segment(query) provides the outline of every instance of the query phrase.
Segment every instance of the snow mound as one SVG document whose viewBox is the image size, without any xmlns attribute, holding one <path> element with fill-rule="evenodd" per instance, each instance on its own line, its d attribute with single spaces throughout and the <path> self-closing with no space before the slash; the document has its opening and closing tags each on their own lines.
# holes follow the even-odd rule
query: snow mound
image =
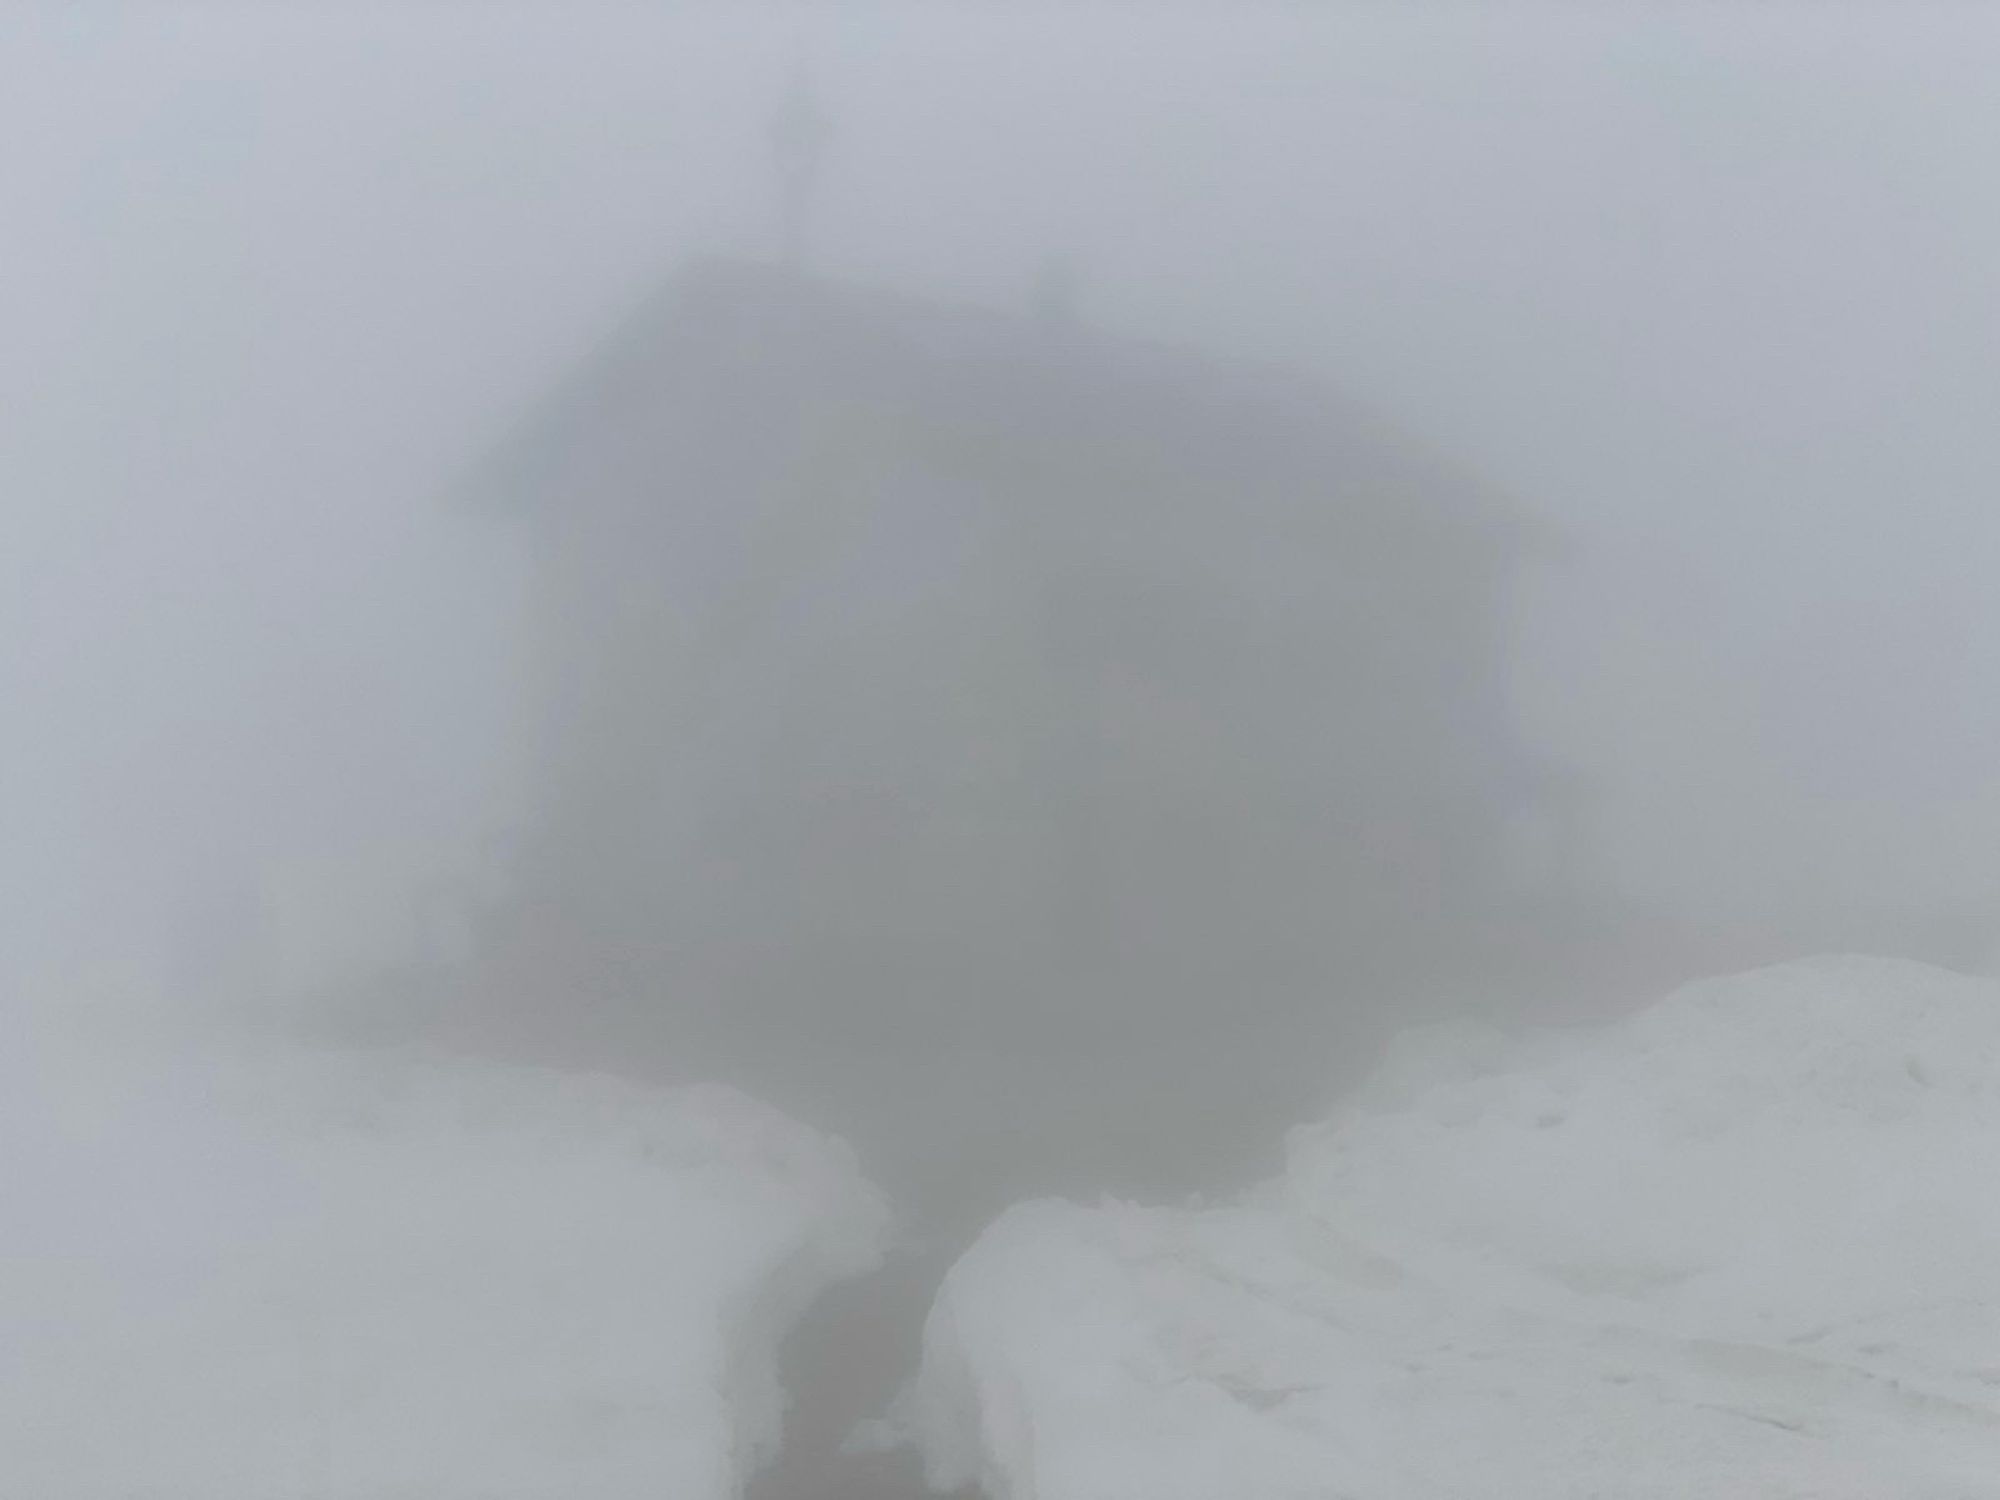
<svg viewBox="0 0 2000 1500">
<path fill-rule="evenodd" d="M 732 1497 L 779 1437 L 775 1347 L 785 1326 L 827 1284 L 873 1265 L 887 1216 L 845 1148 L 726 1088 L 656 1091 L 603 1079 L 415 1057 L 312 1054 L 275 1048 L 119 1050 L 46 1034 L 0 1067 L 0 1492 L 46 1500 L 380 1500 Z"/>
<path fill-rule="evenodd" d="M 1515 1500 L 1685 1500 L 1991 1500 L 2000 1493 L 2000 1124 L 2000 989 L 1919 966 L 1866 958 L 1799 963 L 1688 988 L 1626 1023 L 1519 1040 L 1465 1028 L 1413 1035 L 1339 1117 L 1295 1134 L 1286 1175 L 1242 1205 L 1206 1210 L 1029 1203 L 1000 1218 L 946 1278 L 926 1331 L 923 1367 L 904 1410 L 939 1489 L 976 1481 L 998 1500 Z"/>
</svg>

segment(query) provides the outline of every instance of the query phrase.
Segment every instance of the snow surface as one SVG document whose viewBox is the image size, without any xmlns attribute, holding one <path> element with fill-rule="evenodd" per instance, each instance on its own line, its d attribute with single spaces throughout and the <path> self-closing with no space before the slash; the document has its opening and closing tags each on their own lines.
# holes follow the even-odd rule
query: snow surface
<svg viewBox="0 0 2000 1500">
<path fill-rule="evenodd" d="M 114 1046 L 24 1024 L 0 1073 L 0 1494 L 43 1500 L 550 1500 L 703 1500 L 731 1496 L 777 1441 L 781 1404 L 773 1360 L 781 1330 L 824 1285 L 874 1263 L 886 1215 L 844 1148 L 725 1088 L 657 1092 L 608 1080 L 404 1056 L 316 1054 L 277 1047 Z"/>
<path fill-rule="evenodd" d="M 1693 1500 L 1989 1500 L 2000 1495 L 2000 988 L 1889 959 L 1826 959 L 1700 984 L 1619 1025 L 1519 1040 L 1467 1028 L 1412 1035 L 1339 1117 L 1295 1134 L 1285 1176 L 1241 1205 L 1209 1209 L 1029 1202 L 994 1223 L 947 1277 L 926 1329 L 923 1365 L 903 1410 L 938 1489 L 977 1481 L 997 1500 Z"/>
</svg>

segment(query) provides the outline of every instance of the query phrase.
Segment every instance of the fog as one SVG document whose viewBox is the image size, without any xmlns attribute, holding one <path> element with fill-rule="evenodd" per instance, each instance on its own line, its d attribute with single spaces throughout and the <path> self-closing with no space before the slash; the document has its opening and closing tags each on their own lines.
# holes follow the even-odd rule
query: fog
<svg viewBox="0 0 2000 1500">
<path fill-rule="evenodd" d="M 2000 941 L 2000 446 L 1988 408 L 2000 380 L 1999 16 L 1979 5 L 1108 7 L 326 5 L 19 6 L 0 15 L 0 518 L 0 979 L 57 1007 L 111 998 L 680 1079 L 718 1071 L 879 1154 L 946 1114 L 1019 1109 L 1018 1079 L 918 1076 L 952 1048 L 1046 1062 L 1045 1164 L 1066 1155 L 1064 1112 L 1122 1070 L 1074 1063 L 1077 1013 L 1098 1018 L 1089 1046 L 1143 1073 L 1161 1027 L 1214 1042 L 1237 1012 L 1320 1017 L 1234 1053 L 1233 1074 L 1138 1158 L 1079 1146 L 1071 1171 L 1126 1170 L 1170 1187 L 1210 1108 L 1232 1171 L 1405 1021 L 1468 1005 L 1544 1017 L 1613 1013 L 1673 980 L 1743 963 L 1848 947 L 1983 968 Z M 993 542 L 931 535 L 921 473 L 883 483 L 897 498 L 848 572 L 804 563 L 698 490 L 704 471 L 617 403 L 653 388 L 567 385 L 621 329 L 653 329 L 746 463 L 763 449 L 754 358 L 731 387 L 656 309 L 694 265 L 763 267 L 779 305 L 795 281 L 917 323 L 1044 327 L 1060 266 L 1063 338 L 1229 369 L 1299 371 L 1340 415 L 1505 513 L 1521 537 L 1518 572 L 1487 635 L 1510 740 L 1575 798 L 1563 879 L 1474 924 L 1507 972 L 1409 960 L 1460 943 L 1431 886 L 1374 878 L 1416 834 L 1359 869 L 1315 871 L 1319 950 L 1245 922 L 1218 937 L 1172 903 L 1304 904 L 1271 851 L 1306 794 L 1273 791 L 1361 701 L 1329 696 L 1322 721 L 1226 709 L 1228 773 L 1164 768 L 1156 805 L 1132 792 L 1135 759 L 1061 786 L 1072 824 L 1185 808 L 1183 773 L 1218 798 L 1207 816 L 1091 876 L 1123 917 L 1057 913 L 1116 957 L 1094 971 L 975 880 L 924 907 L 858 853 L 804 788 L 955 753 L 903 699 L 839 698 L 906 649 L 1047 598 L 942 585 L 944 604 L 895 604 L 909 565 L 955 578 Z M 643 820 L 616 778 L 592 784 L 548 707 L 597 668 L 550 646 L 548 494 L 583 494 L 653 494 L 633 589 L 660 563 L 663 659 L 772 594 L 778 646 L 715 654 L 702 692 L 631 709 L 658 796 L 698 821 L 727 801 L 763 816 L 647 883 L 590 852 L 536 866 L 554 804 L 584 781 L 621 825 Z M 1229 572 L 1233 618 L 1308 620 L 1331 595 L 1284 534 L 1212 496 L 1192 539 L 1128 516 L 1110 542 L 1052 522 L 1024 544 L 1031 567 L 1162 536 L 1173 578 Z M 653 926 L 701 909 L 681 967 L 585 940 L 486 1009 L 506 922 L 596 880 Z M 1133 615 L 1147 659 L 1295 707 L 1323 658 L 1209 657 L 1169 612 Z M 963 656 L 916 669 L 957 685 L 967 744 L 1026 743 L 1071 721 L 962 673 Z M 829 124 L 789 262 L 773 113 L 804 86 Z M 579 431 L 541 498 L 496 501 L 519 445 L 563 389 L 583 391 Z M 808 310 L 761 356 L 837 397 L 845 346 Z M 775 929 L 870 898 L 846 977 Z M 1180 722 L 1084 687 L 1086 710 L 1152 756 Z M 876 957 L 929 943 L 950 951 L 888 1000 Z M 1177 426 L 1103 377 L 1125 441 Z M 1067 575 L 1094 641 L 1125 616 L 1077 579 Z M 1011 1191 L 1077 1187 L 1035 1165 L 990 1169 Z M 678 1032 L 676 983 L 719 999 Z M 1232 839 L 1248 864 L 1177 875 Z M 945 1131 L 928 1172 L 975 1172 Z M 1393 928 L 1400 942 L 1344 967 L 1339 954 Z M 843 678 L 807 649 L 844 630 Z M 984 951 L 1015 967 L 967 990 Z M 980 816 L 1028 816 L 1003 790 Z"/>
</svg>

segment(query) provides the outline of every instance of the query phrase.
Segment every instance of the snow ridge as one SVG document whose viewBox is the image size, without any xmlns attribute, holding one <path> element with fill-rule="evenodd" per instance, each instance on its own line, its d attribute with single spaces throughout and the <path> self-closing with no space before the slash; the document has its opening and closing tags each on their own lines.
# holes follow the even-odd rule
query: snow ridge
<svg viewBox="0 0 2000 1500">
<path fill-rule="evenodd" d="M 7 1492 L 47 1500 L 265 1500 L 283 1494 L 338 1500 L 542 1500 L 551 1495 L 729 1500 L 780 1438 L 776 1346 L 791 1319 L 831 1281 L 869 1269 L 885 1237 L 886 1209 L 845 1148 L 728 1089 L 651 1090 L 613 1080 L 407 1055 L 340 1055 L 275 1046 L 108 1045 L 46 1027 L 33 1048 L 0 1064 L 0 1214 L 8 1256 L 0 1269 L 0 1440 Z"/>
<path fill-rule="evenodd" d="M 950 1274 L 932 1315 L 921 1372 L 904 1410 L 939 1488 L 976 1481 L 998 1500 L 1495 1500 L 1657 1500 L 1701 1494 L 1761 1500 L 1992 1500 L 2000 1485 L 2000 1068 L 2000 991 L 1985 983 L 1890 959 L 1840 958 L 1799 963 L 1689 987 L 1625 1023 L 1521 1039 L 1457 1027 L 1412 1036 L 1335 1119 L 1295 1132 L 1284 1177 L 1237 1206 L 1208 1210 L 1028 1203 L 1001 1217 Z"/>
</svg>

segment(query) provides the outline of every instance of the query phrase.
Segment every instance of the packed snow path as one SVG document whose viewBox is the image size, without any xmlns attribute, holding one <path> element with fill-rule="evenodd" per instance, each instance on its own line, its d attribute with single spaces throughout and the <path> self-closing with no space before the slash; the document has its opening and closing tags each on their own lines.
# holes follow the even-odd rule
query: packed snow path
<svg viewBox="0 0 2000 1500">
<path fill-rule="evenodd" d="M 550 1500 L 725 1500 L 777 1442 L 781 1406 L 773 1359 L 784 1327 L 828 1282 L 870 1267 L 883 1229 L 883 1208 L 842 1147 L 729 1090 L 653 1091 L 603 1080 L 471 1064 L 260 1049 L 109 1048 L 43 1037 L 0 1067 L 0 1493 L 43 1500 Z"/>
<path fill-rule="evenodd" d="M 1856 1500 L 1993 1500 L 2000 1488 L 2000 992 L 1914 964 L 1819 960 L 1695 986 L 1621 1025 L 1524 1041 L 1453 1030 L 1413 1038 L 1339 1118 L 1295 1135 L 1287 1174 L 1247 1203 L 1209 1210 L 1032 1202 L 1003 1215 L 949 1274 L 928 1323 L 923 1369 L 906 1409 L 938 1489 L 976 1482 L 996 1500 Z"/>
</svg>

